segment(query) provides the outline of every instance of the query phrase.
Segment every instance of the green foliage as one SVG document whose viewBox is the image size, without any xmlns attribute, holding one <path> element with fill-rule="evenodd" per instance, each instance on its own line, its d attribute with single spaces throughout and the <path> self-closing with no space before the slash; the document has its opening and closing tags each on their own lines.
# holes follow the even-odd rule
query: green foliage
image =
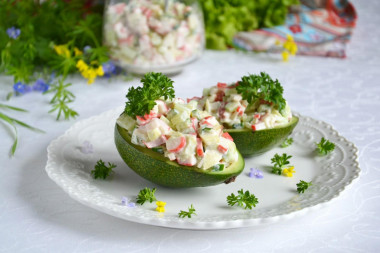
<svg viewBox="0 0 380 253">
<path fill-rule="evenodd" d="M 283 97 L 283 88 L 276 78 L 275 82 L 269 75 L 264 72 L 261 72 L 260 75 L 253 75 L 243 76 L 239 84 L 236 88 L 237 92 L 241 94 L 243 98 L 251 104 L 259 102 L 259 104 L 262 100 L 271 104 L 281 112 L 282 112 L 286 105 L 286 101 Z"/>
<path fill-rule="evenodd" d="M 12 0 L 0 2 L 0 72 L 12 75 L 15 82 L 20 81 L 28 84 L 33 78 L 33 73 L 40 70 L 41 66 L 46 66 L 51 70 L 56 70 L 58 74 L 66 75 L 76 71 L 75 65 L 77 58 L 60 56 L 54 50 L 53 45 L 68 45 L 71 51 L 75 47 L 82 50 L 86 46 L 92 46 L 94 53 L 94 59 L 101 63 L 108 59 L 104 53 L 105 49 L 100 46 L 99 38 L 101 38 L 102 28 L 102 9 L 90 8 L 85 8 L 82 0 L 73 0 L 69 1 L 59 0 L 33 1 L 21 0 L 23 1 Z M 9 27 L 14 27 L 21 30 L 20 36 L 15 39 L 9 37 L 6 31 Z"/>
<path fill-rule="evenodd" d="M 332 152 L 335 148 L 335 144 L 331 142 L 323 137 L 322 137 L 319 143 L 316 143 L 318 152 L 321 155 L 326 155 Z"/>
<path fill-rule="evenodd" d="M 290 138 L 285 139 L 283 143 L 281 145 L 282 148 L 285 148 L 289 146 L 293 143 L 293 138 L 289 137 Z"/>
<path fill-rule="evenodd" d="M 284 23 L 288 11 L 288 7 L 295 4 L 299 4 L 299 0 L 252 0 L 248 1 L 240 0 L 201 0 L 200 2 L 203 9 L 205 25 L 206 27 L 206 43 L 208 48 L 213 49 L 224 50 L 231 46 L 232 46 L 232 39 L 236 32 L 243 31 L 249 31 L 263 27 L 270 27 L 282 24 Z"/>
<path fill-rule="evenodd" d="M 162 97 L 165 99 L 170 99 L 174 98 L 175 94 L 173 85 L 173 81 L 169 78 L 161 73 L 155 73 L 151 72 L 144 75 L 141 81 L 144 86 L 135 88 L 133 87 L 129 88 L 127 96 L 128 100 L 126 103 L 125 112 L 128 115 L 134 118 L 137 116 L 143 116 L 149 113 L 156 103 L 155 100 L 159 99 Z"/>
<path fill-rule="evenodd" d="M 281 175 L 283 169 L 285 165 L 287 165 L 290 163 L 289 160 L 292 156 L 285 153 L 281 154 L 283 155 L 281 156 L 276 153 L 272 159 L 271 160 L 272 165 L 273 163 L 272 172 L 272 173 L 276 174 Z"/>
<path fill-rule="evenodd" d="M 13 128 L 14 132 L 14 139 L 15 137 L 13 144 L 11 148 L 10 155 L 12 156 L 14 155 L 17 148 L 18 142 L 18 134 L 16 125 L 19 125 L 33 131 L 44 133 L 45 132 L 37 128 L 31 126 L 21 121 L 11 117 L 0 111 L 0 121 L 4 121 L 3 122 L 8 124 Z M 3 104 L 0 104 L 0 109 L 10 110 L 14 111 L 23 112 L 27 112 L 27 110 L 20 108 L 7 105 Z"/>
<path fill-rule="evenodd" d="M 307 182 L 302 180 L 300 180 L 300 182 L 296 184 L 297 188 L 297 192 L 300 193 L 304 193 L 304 191 L 308 189 L 308 187 L 312 185 L 312 183 L 311 182 Z"/>
<path fill-rule="evenodd" d="M 137 201 L 136 202 L 141 205 L 148 201 L 151 203 L 157 200 L 155 196 L 155 194 L 156 188 L 151 189 L 146 187 L 147 188 L 141 189 L 137 197 Z"/>
<path fill-rule="evenodd" d="M 186 217 L 191 218 L 191 217 L 193 214 L 196 215 L 195 211 L 196 211 L 194 207 L 193 208 L 193 204 L 191 204 L 191 205 L 188 209 L 188 211 L 179 210 L 181 211 L 178 214 L 180 218 L 184 218 Z"/>
<path fill-rule="evenodd" d="M 45 92 L 48 93 L 54 93 L 54 95 L 50 102 L 51 103 L 53 108 L 48 112 L 51 113 L 57 111 L 57 118 L 55 119 L 59 120 L 63 114 L 65 120 L 67 120 L 71 118 L 75 118 L 79 114 L 77 112 L 72 109 L 68 107 L 68 104 L 73 102 L 75 97 L 75 95 L 68 90 L 66 89 L 72 85 L 73 84 L 69 83 L 65 84 L 63 79 L 59 79 L 57 84 L 52 85 L 49 91 Z"/>
<path fill-rule="evenodd" d="M 109 162 L 108 163 L 108 167 L 101 159 L 99 160 L 98 160 L 96 165 L 95 166 L 94 170 L 91 171 L 91 176 L 92 174 L 95 179 L 101 178 L 99 179 L 105 179 L 113 173 L 113 168 L 116 168 L 116 165 Z"/>
<path fill-rule="evenodd" d="M 236 204 L 241 207 L 245 209 L 252 209 L 252 207 L 256 207 L 256 204 L 258 204 L 258 200 L 255 196 L 254 194 L 250 194 L 250 193 L 248 190 L 244 192 L 244 190 L 242 189 L 238 191 L 238 195 L 235 196 L 233 193 L 231 195 L 227 196 L 227 202 L 229 206 L 233 206 Z"/>
</svg>

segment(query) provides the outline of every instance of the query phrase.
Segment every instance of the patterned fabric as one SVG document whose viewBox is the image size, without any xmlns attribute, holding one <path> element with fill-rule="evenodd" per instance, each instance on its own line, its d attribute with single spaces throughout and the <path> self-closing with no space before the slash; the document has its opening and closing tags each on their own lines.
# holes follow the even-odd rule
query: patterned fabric
<svg viewBox="0 0 380 253">
<path fill-rule="evenodd" d="M 241 49 L 251 51 L 258 51 L 279 52 L 282 50 L 275 46 L 276 41 L 285 41 L 287 33 L 292 36 L 298 47 L 298 54 L 303 55 L 322 56 L 344 58 L 346 55 L 346 45 L 349 41 L 353 30 L 355 26 L 357 17 L 356 12 L 352 4 L 347 0 L 301 0 L 302 4 L 298 12 L 289 14 L 284 25 L 256 30 L 251 32 L 240 32 L 235 35 L 233 45 Z"/>
</svg>

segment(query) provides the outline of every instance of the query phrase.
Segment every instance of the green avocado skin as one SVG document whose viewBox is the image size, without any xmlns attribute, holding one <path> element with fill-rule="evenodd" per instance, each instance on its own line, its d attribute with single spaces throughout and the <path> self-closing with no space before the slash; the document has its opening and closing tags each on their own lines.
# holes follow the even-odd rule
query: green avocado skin
<svg viewBox="0 0 380 253">
<path fill-rule="evenodd" d="M 129 135 L 126 130 L 120 127 L 116 123 L 114 136 L 117 149 L 120 155 L 126 164 L 140 176 L 150 181 L 162 186 L 177 188 L 200 187 L 210 186 L 220 184 L 231 178 L 239 175 L 243 171 L 245 163 L 243 158 L 240 153 L 238 161 L 222 172 L 211 172 L 198 169 L 197 167 L 183 166 L 171 161 L 160 154 L 151 150 L 131 143 Z"/>
<path fill-rule="evenodd" d="M 224 131 L 229 133 L 234 140 L 237 148 L 244 157 L 248 157 L 257 156 L 262 154 L 268 151 L 276 146 L 280 144 L 290 135 L 297 124 L 300 118 L 293 116 L 291 121 L 288 125 L 281 127 L 256 131 L 253 131 L 249 129 L 238 130 L 236 129 L 224 129 Z"/>
</svg>

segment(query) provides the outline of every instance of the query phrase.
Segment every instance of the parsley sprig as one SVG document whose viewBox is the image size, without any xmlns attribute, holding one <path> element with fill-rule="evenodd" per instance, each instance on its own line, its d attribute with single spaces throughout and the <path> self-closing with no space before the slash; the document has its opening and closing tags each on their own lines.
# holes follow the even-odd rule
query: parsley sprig
<svg viewBox="0 0 380 253">
<path fill-rule="evenodd" d="M 191 215 L 196 215 L 195 211 L 196 211 L 194 207 L 193 208 L 193 204 L 191 204 L 191 205 L 188 209 L 188 211 L 179 210 L 181 211 L 178 214 L 180 218 L 184 218 L 186 217 L 190 218 L 193 216 Z"/>
<path fill-rule="evenodd" d="M 236 88 L 237 92 L 242 95 L 243 99 L 247 100 L 249 104 L 253 104 L 257 101 L 263 100 L 272 104 L 277 108 L 280 113 L 282 112 L 286 105 L 286 101 L 283 97 L 283 88 L 276 78 L 274 81 L 267 73 L 261 71 L 260 75 L 253 75 L 243 76 L 239 82 L 239 84 Z"/>
<path fill-rule="evenodd" d="M 235 196 L 233 192 L 231 195 L 227 196 L 227 202 L 229 206 L 233 206 L 236 204 L 241 207 L 245 209 L 252 209 L 252 207 L 256 207 L 256 204 L 258 204 L 258 200 L 253 193 L 252 195 L 248 190 L 244 192 L 244 190 L 242 189 L 238 191 L 238 195 Z"/>
<path fill-rule="evenodd" d="M 304 191 L 308 189 L 308 187 L 312 185 L 311 181 L 309 182 L 305 182 L 307 181 L 300 180 L 300 182 L 296 184 L 297 188 L 297 192 L 300 193 L 304 193 Z"/>
<path fill-rule="evenodd" d="M 113 173 L 113 171 L 112 169 L 117 167 L 115 164 L 108 162 L 108 167 L 101 159 L 99 160 L 98 160 L 96 165 L 95 166 L 94 170 L 91 171 L 91 173 L 95 179 L 101 178 L 99 179 L 105 179 Z"/>
<path fill-rule="evenodd" d="M 290 138 L 285 139 L 283 143 L 281 145 L 282 148 L 285 148 L 289 146 L 293 143 L 293 138 L 289 137 Z"/>
<path fill-rule="evenodd" d="M 170 99 L 174 98 L 175 94 L 173 85 L 173 81 L 169 78 L 161 73 L 150 72 L 150 73 L 145 74 L 141 81 L 144 86 L 135 88 L 133 87 L 129 88 L 127 96 L 128 100 L 126 103 L 125 112 L 128 115 L 134 118 L 137 116 L 142 116 L 149 113 L 156 103 L 154 101 L 163 97 L 166 99 Z"/>
<path fill-rule="evenodd" d="M 282 173 L 283 168 L 290 163 L 289 160 L 292 156 L 285 153 L 283 153 L 281 157 L 277 152 L 271 160 L 271 163 L 274 164 L 272 168 L 272 173 L 276 174 L 281 175 Z"/>
<path fill-rule="evenodd" d="M 157 200 L 155 196 L 155 194 L 156 188 L 151 189 L 146 187 L 147 188 L 141 189 L 137 197 L 137 201 L 136 202 L 141 205 L 148 201 L 148 202 L 152 203 L 152 202 Z"/>
<path fill-rule="evenodd" d="M 333 151 L 335 148 L 335 144 L 327 140 L 323 137 L 322 137 L 319 143 L 316 143 L 318 152 L 321 155 L 326 155 Z"/>
</svg>

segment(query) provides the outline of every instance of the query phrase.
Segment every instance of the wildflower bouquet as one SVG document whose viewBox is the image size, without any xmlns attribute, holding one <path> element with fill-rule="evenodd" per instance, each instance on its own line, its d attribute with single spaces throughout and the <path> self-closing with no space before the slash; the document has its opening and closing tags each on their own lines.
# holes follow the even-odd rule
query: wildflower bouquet
<svg viewBox="0 0 380 253">
<path fill-rule="evenodd" d="M 68 74 L 78 72 L 88 80 L 88 84 L 93 83 L 97 76 L 110 75 L 115 73 L 116 67 L 109 61 L 107 48 L 101 46 L 102 30 L 102 21 L 103 5 L 94 5 L 91 0 L 86 1 L 80 0 L 49 0 L 41 1 L 19 0 L 0 1 L 0 74 L 12 75 L 14 79 L 13 90 L 11 86 L 7 99 L 9 99 L 14 95 L 20 95 L 34 91 L 52 95 L 51 104 L 52 108 L 49 112 L 56 113 L 58 121 L 61 117 L 65 119 L 74 118 L 79 114 L 68 106 L 76 98 L 68 89 L 72 84 L 64 82 Z M 3 104 L 0 108 L 0 120 L 14 127 L 15 141 L 10 154 L 15 153 L 17 142 L 17 131 L 14 125 L 27 125 L 3 113 L 9 106 Z"/>
</svg>

